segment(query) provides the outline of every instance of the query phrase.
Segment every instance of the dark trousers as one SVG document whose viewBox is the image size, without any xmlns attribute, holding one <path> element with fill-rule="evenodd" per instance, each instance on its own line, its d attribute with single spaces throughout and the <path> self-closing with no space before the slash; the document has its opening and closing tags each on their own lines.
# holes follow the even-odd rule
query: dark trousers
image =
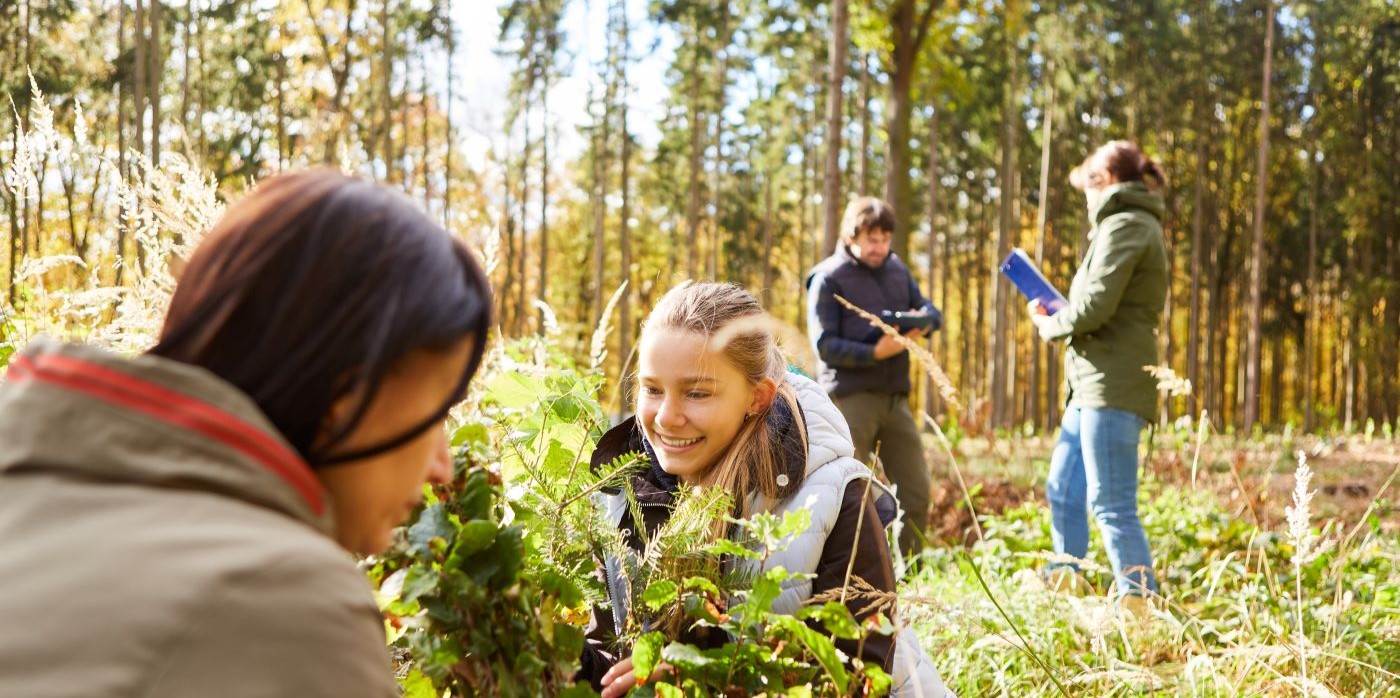
<svg viewBox="0 0 1400 698">
<path fill-rule="evenodd" d="M 860 392 L 832 398 L 849 424 L 857 459 L 868 463 L 877 451 L 882 469 L 891 484 L 895 485 L 897 497 L 904 512 L 904 522 L 900 537 L 900 548 L 906 555 L 917 551 L 928 521 L 931 483 L 931 474 L 925 458 L 921 436 L 909 406 L 907 394 Z"/>
</svg>

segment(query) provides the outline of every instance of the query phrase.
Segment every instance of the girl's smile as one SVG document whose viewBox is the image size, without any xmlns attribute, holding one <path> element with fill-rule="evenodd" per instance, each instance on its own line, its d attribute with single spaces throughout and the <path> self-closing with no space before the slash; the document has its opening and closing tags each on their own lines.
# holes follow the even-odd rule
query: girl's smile
<svg viewBox="0 0 1400 698">
<path fill-rule="evenodd" d="M 759 390 L 717 350 L 712 350 L 704 335 L 677 329 L 658 329 L 644 334 L 640 348 L 638 373 L 640 392 L 637 403 L 638 420 L 663 470 L 688 482 L 695 482 L 720 460 L 743 426 L 747 413 L 754 411 L 760 399 Z"/>
</svg>

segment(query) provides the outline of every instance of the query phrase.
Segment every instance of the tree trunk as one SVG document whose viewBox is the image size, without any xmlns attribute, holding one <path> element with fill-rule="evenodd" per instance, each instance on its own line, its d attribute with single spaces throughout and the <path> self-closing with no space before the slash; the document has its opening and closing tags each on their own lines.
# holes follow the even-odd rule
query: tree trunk
<svg viewBox="0 0 1400 698">
<path fill-rule="evenodd" d="M 425 52 L 418 53 L 420 70 L 418 97 L 420 137 L 420 156 L 418 160 L 418 167 L 423 189 L 422 195 L 426 206 L 431 206 L 435 193 L 431 175 L 430 158 L 432 151 L 431 113 L 429 106 L 429 90 L 427 60 Z"/>
<path fill-rule="evenodd" d="M 134 120 L 134 150 L 144 155 L 146 151 L 145 128 L 145 117 L 147 93 L 148 47 L 146 33 L 146 11 L 142 0 L 134 0 L 134 75 L 133 79 L 134 89 L 134 106 L 133 110 Z"/>
<path fill-rule="evenodd" d="M 1209 385 L 1202 382 L 1200 363 L 1201 323 L 1201 294 L 1202 256 L 1205 243 L 1205 184 L 1207 151 L 1203 140 L 1206 136 L 1198 129 L 1194 160 L 1191 245 L 1190 258 L 1190 286 L 1188 304 L 1188 329 L 1186 369 L 1187 378 L 1194 388 L 1187 397 L 1189 413 L 1193 419 L 1199 417 L 1201 407 L 1196 396 Z"/>
<path fill-rule="evenodd" d="M 445 151 L 443 169 L 443 224 L 450 232 L 453 228 L 452 221 L 453 162 L 455 134 L 453 124 L 454 82 L 454 70 L 456 51 L 456 31 L 449 11 L 445 19 L 446 25 L 447 59 L 446 66 L 446 95 L 444 109 L 444 127 Z"/>
<path fill-rule="evenodd" d="M 389 148 L 392 161 L 398 165 L 399 171 L 397 182 L 406 193 L 411 191 L 412 179 L 412 165 L 407 156 L 410 139 L 410 65 L 406 57 L 402 72 L 402 80 L 397 104 L 398 108 L 399 137 L 395 139 L 393 130 L 390 131 Z M 547 131 L 547 124 L 542 124 L 542 131 Z M 412 54 L 409 50 L 406 55 Z"/>
<path fill-rule="evenodd" d="M 720 191 L 727 166 L 723 151 L 723 137 L 725 125 L 724 112 L 727 100 L 727 85 L 731 36 L 729 3 L 722 3 L 718 39 L 721 50 L 716 86 L 716 104 L 713 114 L 713 144 L 715 151 L 715 162 L 712 174 L 709 227 L 711 234 L 710 256 L 707 268 L 709 279 L 718 279 L 720 272 L 720 252 L 723 245 L 723 230 L 720 224 Z"/>
<path fill-rule="evenodd" d="M 528 227 L 527 223 L 530 197 L 529 178 L 530 172 L 529 167 L 531 147 L 530 100 L 530 91 L 526 90 L 522 95 L 524 102 L 520 111 L 523 119 L 524 141 L 521 154 L 519 215 L 520 225 L 520 244 L 514 261 L 517 266 L 518 285 L 514 313 L 514 325 L 516 337 L 522 335 L 527 329 L 526 323 L 528 303 Z"/>
<path fill-rule="evenodd" d="M 896 229 L 892 243 L 892 251 L 902 259 L 907 259 L 910 247 L 909 238 L 912 233 L 912 217 L 909 210 L 909 180 L 908 167 L 910 144 L 909 126 L 912 104 L 910 93 L 915 53 L 906 41 L 896 44 L 895 66 L 890 75 L 890 100 L 887 106 L 887 149 L 884 194 L 885 201 L 893 207 L 896 220 Z"/>
<path fill-rule="evenodd" d="M 276 99 L 275 104 L 277 151 L 277 168 L 280 173 L 286 168 L 288 158 L 290 154 L 287 144 L 286 109 L 285 91 L 286 87 L 285 65 L 280 59 L 274 69 L 274 73 L 276 81 Z"/>
<path fill-rule="evenodd" d="M 190 91 L 190 81 L 193 58 L 191 50 L 191 27 L 195 21 L 195 5 L 194 0 L 186 0 L 184 18 L 181 24 L 182 34 L 182 43 L 181 50 L 183 57 L 181 84 L 181 96 L 179 120 L 185 153 L 189 154 L 189 149 Z"/>
<path fill-rule="evenodd" d="M 1314 132 L 1313 145 L 1308 149 L 1309 191 L 1308 253 L 1305 313 L 1304 319 L 1303 380 L 1304 432 L 1311 432 L 1315 427 L 1316 380 L 1314 373 L 1316 366 L 1314 361 L 1321 325 L 1318 302 L 1317 238 L 1318 230 L 1318 200 L 1320 168 L 1317 157 L 1316 137 Z"/>
<path fill-rule="evenodd" d="M 610 87 L 605 89 L 602 118 L 595 130 L 594 143 L 593 182 L 595 194 L 594 221 L 594 260 L 595 264 L 594 299 L 594 325 L 599 326 L 604 322 L 603 310 L 607 293 L 606 282 L 606 249 L 605 242 L 606 234 L 607 164 L 608 160 L 607 156 L 610 145 L 609 131 L 612 114 L 613 91 Z"/>
<path fill-rule="evenodd" d="M 390 145 L 393 63 L 392 59 L 393 49 L 392 21 L 390 14 L 392 0 L 383 0 L 380 8 L 379 19 L 381 35 L 378 94 L 375 100 L 378 106 L 378 116 L 370 136 L 366 141 L 366 157 L 371 167 L 375 166 L 374 160 L 378 158 L 383 160 L 384 168 L 383 181 L 391 180 Z"/>
<path fill-rule="evenodd" d="M 884 188 L 886 201 L 893 207 L 897 221 L 892 247 L 895 254 L 904 259 L 908 259 L 910 247 L 909 239 L 913 232 L 909 175 L 910 123 L 912 108 L 911 89 L 919 51 L 928 34 L 934 13 L 942 4 L 941 0 L 925 0 L 921 8 L 912 0 L 900 0 L 894 7 L 890 18 L 893 32 L 890 74 L 890 98 L 888 106 L 887 127 L 888 145 Z"/>
<path fill-rule="evenodd" d="M 1270 95 L 1275 11 L 1273 0 L 1267 0 L 1266 34 L 1264 50 L 1262 89 L 1253 228 L 1252 263 L 1250 270 L 1250 307 L 1247 343 L 1247 358 L 1245 382 L 1244 429 L 1248 433 L 1258 421 L 1261 361 L 1260 355 L 1263 269 L 1265 265 L 1263 242 L 1266 207 L 1267 159 L 1269 140 Z"/>
<path fill-rule="evenodd" d="M 833 26 L 830 41 L 827 95 L 827 148 L 825 160 L 823 195 L 824 224 L 823 249 L 832 250 L 837 243 L 841 200 L 841 174 L 839 161 L 842 137 L 842 102 L 844 89 L 843 85 L 847 69 L 848 27 L 848 0 L 832 0 Z"/>
<path fill-rule="evenodd" d="M 947 263 L 946 259 L 940 260 L 938 253 L 938 226 L 937 221 L 939 198 L 939 165 L 938 158 L 939 136 L 939 115 L 936 107 L 930 111 L 928 137 L 928 211 L 929 233 L 926 241 L 927 261 L 926 273 L 927 287 L 927 296 L 932 302 L 938 283 L 939 272 Z M 942 408 L 942 399 L 938 397 L 939 393 L 930 375 L 925 381 L 925 411 L 931 417 L 936 415 Z M 930 335 L 928 340 L 930 352 L 936 351 L 937 343 L 936 335 L 946 335 L 947 327 Z"/>
<path fill-rule="evenodd" d="M 630 221 L 630 174 L 631 140 L 628 123 L 629 109 L 627 102 L 628 86 L 627 64 L 630 52 L 629 33 L 626 0 L 618 0 L 615 9 L 619 17 L 621 40 L 618 72 L 622 98 L 619 113 L 619 133 L 621 140 L 620 161 L 620 182 L 621 198 L 619 232 L 619 241 L 622 275 L 628 289 L 620 300 L 620 347 L 622 395 L 625 401 L 631 391 L 630 386 L 631 374 L 628 368 L 628 361 L 633 349 L 632 345 L 631 270 L 632 263 Z"/>
<path fill-rule="evenodd" d="M 702 170 L 702 136 L 704 129 L 700 106 L 700 77 L 698 51 L 692 50 L 692 59 L 688 77 L 690 81 L 689 92 L 689 117 L 690 139 L 688 193 L 686 216 L 686 224 L 688 237 L 686 274 L 689 279 L 697 279 L 699 236 L 700 181 Z"/>
<path fill-rule="evenodd" d="M 1054 64 L 1051 60 L 1045 68 L 1046 96 L 1042 111 L 1042 147 L 1037 210 L 1035 260 L 1038 268 L 1044 269 L 1045 234 L 1048 216 L 1049 176 L 1051 157 L 1051 140 L 1053 132 L 1053 112 L 1055 101 L 1055 91 L 1053 82 Z M 1039 375 L 1043 342 L 1033 336 L 1031 343 L 1031 355 L 1029 379 L 1030 393 L 1029 417 L 1039 423 L 1043 415 L 1041 400 L 1042 392 L 1039 387 Z"/>
<path fill-rule="evenodd" d="M 996 251 L 992 264 L 996 265 L 1009 254 L 1016 236 L 1018 225 L 1015 215 L 1017 154 L 1017 142 L 1019 117 L 1015 42 L 1009 35 L 1005 47 L 1010 72 L 1004 94 L 1002 108 L 1002 128 L 999 217 Z M 994 309 L 992 336 L 990 375 L 991 379 L 992 425 L 1005 426 L 1011 422 L 1011 389 L 1013 380 L 1010 357 L 1014 340 L 1011 324 L 1009 301 L 1006 285 L 998 279 L 993 279 L 990 286 Z"/>
<path fill-rule="evenodd" d="M 117 138 L 117 175 L 124 183 L 129 175 L 126 150 L 127 114 L 125 106 L 127 97 L 133 90 L 124 87 L 123 81 L 119 80 L 114 83 Z M 125 264 L 121 263 L 126 243 L 125 204 L 123 197 L 118 197 L 117 217 L 115 223 L 117 235 L 115 246 L 115 255 L 119 263 L 115 264 L 114 286 L 122 287 Z M 127 43 L 126 27 L 127 21 L 127 2 L 118 2 L 118 55 L 125 55 Z M 13 292 L 13 283 L 11 283 L 11 295 Z"/>
<path fill-rule="evenodd" d="M 802 282 L 799 289 L 797 306 L 793 319 L 794 325 L 806 329 L 806 315 L 807 291 L 805 281 L 808 270 L 820 260 L 820 253 L 813 249 L 811 263 L 807 261 L 807 252 L 817 238 L 813 227 L 809 227 L 807 217 L 811 178 L 809 174 L 813 157 L 814 147 L 812 143 L 812 122 L 816 115 L 804 108 L 801 112 L 799 134 L 802 151 L 799 176 L 799 198 L 797 214 L 797 229 L 796 240 L 797 264 L 796 269 Z"/>
<path fill-rule="evenodd" d="M 860 88 L 860 124 L 861 138 L 859 156 L 858 192 L 860 196 L 865 196 L 869 193 L 871 160 L 871 114 L 870 110 L 871 72 L 868 53 L 863 53 L 859 61 L 861 73 Z"/>
<path fill-rule="evenodd" d="M 195 123 L 198 129 L 198 145 L 197 152 L 199 161 L 203 162 L 207 154 L 207 135 L 203 125 L 203 116 L 206 111 L 208 79 L 206 67 L 206 49 L 204 27 L 204 22 L 196 24 L 196 46 L 199 57 L 199 78 L 196 90 L 197 99 Z"/>
<path fill-rule="evenodd" d="M 341 64 L 337 66 L 329 38 L 316 19 L 317 14 L 310 0 L 304 0 L 305 8 L 328 67 L 332 74 L 333 82 L 333 93 L 328 117 L 331 122 L 329 126 L 330 132 L 325 142 L 322 159 L 327 164 L 335 162 L 337 158 L 344 125 L 343 109 L 352 60 L 351 46 L 352 21 L 356 14 L 357 0 L 348 0 L 344 13 L 344 23 L 341 34 L 344 39 L 344 55 Z"/>
<path fill-rule="evenodd" d="M 548 192 L 549 162 L 549 115 L 548 100 L 549 83 L 547 74 L 542 77 L 540 104 L 542 125 L 540 171 L 540 223 L 539 232 L 540 244 L 538 264 L 538 297 L 548 304 L 548 278 L 549 235 L 548 212 L 549 199 Z"/>
<path fill-rule="evenodd" d="M 164 64 L 164 55 L 161 47 L 162 23 L 162 0 L 151 0 L 150 8 L 151 38 L 149 55 L 150 59 L 149 84 L 149 96 L 151 109 L 150 154 L 152 164 L 159 167 L 161 151 L 161 128 L 162 118 L 161 111 L 162 83 Z"/>
<path fill-rule="evenodd" d="M 13 190 L 8 187 L 0 187 L 0 196 L 8 196 L 10 205 L 7 206 L 10 225 L 8 265 L 7 296 L 9 305 L 13 307 L 16 299 L 17 283 L 17 270 L 23 255 L 23 243 L 19 217 L 19 203 Z M 19 130 L 18 127 L 12 135 L 12 142 L 14 146 L 12 153 L 18 151 Z"/>
</svg>

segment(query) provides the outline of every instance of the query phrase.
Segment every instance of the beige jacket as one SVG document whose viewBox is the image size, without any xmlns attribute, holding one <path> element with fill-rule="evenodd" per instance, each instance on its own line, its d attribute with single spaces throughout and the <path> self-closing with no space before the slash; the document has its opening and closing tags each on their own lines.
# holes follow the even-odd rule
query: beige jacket
<svg viewBox="0 0 1400 698">
<path fill-rule="evenodd" d="M 92 349 L 38 342 L 12 363 L 0 389 L 0 698 L 18 697 L 355 696 L 397 696 L 380 617 L 367 579 L 331 537 L 332 516 L 319 482 L 246 395 L 201 369 L 149 356 L 126 360 Z"/>
</svg>

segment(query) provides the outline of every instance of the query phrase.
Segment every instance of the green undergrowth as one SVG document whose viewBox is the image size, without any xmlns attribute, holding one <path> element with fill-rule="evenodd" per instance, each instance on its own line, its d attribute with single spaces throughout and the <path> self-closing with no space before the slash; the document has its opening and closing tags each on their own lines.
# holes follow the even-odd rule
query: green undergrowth
<svg viewBox="0 0 1400 698">
<path fill-rule="evenodd" d="M 1312 533 L 1321 534 L 1322 552 L 1302 566 L 1299 579 L 1291 560 L 1296 547 L 1288 531 L 1264 530 L 1226 511 L 1214 496 L 1171 486 L 1147 486 L 1141 500 L 1141 515 L 1154 551 L 1162 594 L 1143 617 L 1118 612 L 1107 600 L 1112 579 L 1096 533 L 1091 547 L 1099 556 L 1082 564 L 1094 593 L 1080 597 L 1045 589 L 1036 573 L 1051 546 L 1048 508 L 1032 502 L 981 520 L 986 538 L 967 549 L 934 547 L 923 554 L 905 595 L 916 630 L 924 637 L 951 687 L 963 696 L 1343 696 L 1360 698 L 1397 695 L 1400 690 L 1400 542 L 1382 532 L 1380 519 L 1374 513 L 1348 531 L 1331 525 Z"/>
</svg>

